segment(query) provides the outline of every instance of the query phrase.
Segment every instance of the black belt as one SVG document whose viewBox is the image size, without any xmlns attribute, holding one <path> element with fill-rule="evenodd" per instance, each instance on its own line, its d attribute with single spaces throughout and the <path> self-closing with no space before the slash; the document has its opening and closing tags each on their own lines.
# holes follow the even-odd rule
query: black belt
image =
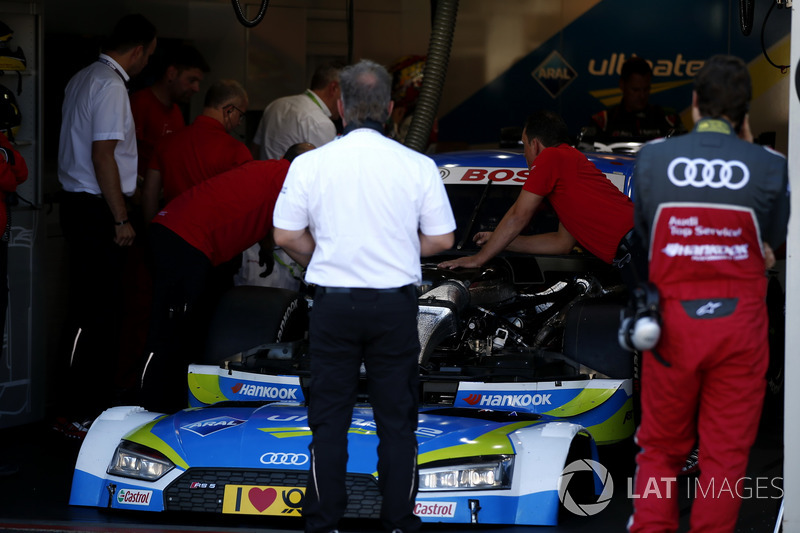
<svg viewBox="0 0 800 533">
<path fill-rule="evenodd" d="M 412 283 L 404 286 L 391 288 L 368 288 L 346 287 L 329 287 L 319 286 L 315 289 L 323 293 L 334 294 L 368 293 L 402 293 L 411 290 L 415 287 Z"/>
</svg>

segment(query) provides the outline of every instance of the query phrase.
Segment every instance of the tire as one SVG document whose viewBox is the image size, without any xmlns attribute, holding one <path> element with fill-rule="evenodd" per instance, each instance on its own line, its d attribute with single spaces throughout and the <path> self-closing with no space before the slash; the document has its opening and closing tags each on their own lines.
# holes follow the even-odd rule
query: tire
<svg viewBox="0 0 800 533">
<path fill-rule="evenodd" d="M 233 355 L 264 344 L 302 340 L 306 335 L 308 328 L 308 307 L 304 297 L 295 291 L 269 287 L 247 286 L 238 286 L 226 292 L 221 299 L 212 318 L 208 334 L 208 338 L 202 364 L 216 364 Z"/>
</svg>

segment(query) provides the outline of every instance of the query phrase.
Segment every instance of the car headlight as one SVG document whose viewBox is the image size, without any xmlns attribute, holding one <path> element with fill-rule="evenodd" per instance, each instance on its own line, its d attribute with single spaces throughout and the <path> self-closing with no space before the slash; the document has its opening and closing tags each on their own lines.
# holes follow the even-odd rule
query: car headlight
<svg viewBox="0 0 800 533">
<path fill-rule="evenodd" d="M 157 481 L 176 466 L 164 454 L 143 445 L 123 440 L 116 449 L 112 460 L 107 470 L 108 474 L 150 481 Z"/>
<path fill-rule="evenodd" d="M 514 458 L 510 455 L 502 455 L 500 456 L 478 457 L 467 460 L 461 459 L 435 462 L 427 464 L 419 469 L 419 491 L 485 490 L 492 489 L 510 489 Z"/>
</svg>

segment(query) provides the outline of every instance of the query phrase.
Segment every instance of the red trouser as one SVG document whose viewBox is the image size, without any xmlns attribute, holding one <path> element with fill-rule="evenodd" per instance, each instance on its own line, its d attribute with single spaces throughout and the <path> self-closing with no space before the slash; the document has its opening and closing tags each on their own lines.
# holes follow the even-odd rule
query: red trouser
<svg viewBox="0 0 800 533">
<path fill-rule="evenodd" d="M 665 324 L 657 351 L 671 366 L 662 365 L 649 351 L 644 354 L 642 378 L 642 420 L 635 437 L 641 449 L 637 457 L 637 469 L 635 478 L 634 511 L 628 526 L 630 532 L 676 531 L 678 527 L 677 476 L 698 439 L 700 478 L 688 485 L 694 500 L 690 521 L 691 531 L 707 533 L 734 531 L 741 500 L 736 493 L 742 494 L 740 479 L 745 477 L 749 452 L 757 433 L 765 389 L 765 374 L 768 363 L 768 322 L 764 299 L 751 296 L 740 298 L 733 314 L 724 317 L 700 319 L 689 317 L 679 300 L 669 299 L 662 301 L 662 316 Z M 680 487 L 687 487 L 687 479 L 679 479 Z"/>
</svg>

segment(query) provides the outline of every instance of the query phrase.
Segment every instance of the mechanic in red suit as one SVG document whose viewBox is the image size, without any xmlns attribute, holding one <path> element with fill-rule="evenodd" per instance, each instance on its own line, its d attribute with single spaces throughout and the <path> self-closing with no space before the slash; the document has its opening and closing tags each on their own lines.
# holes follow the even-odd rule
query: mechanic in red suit
<svg viewBox="0 0 800 533">
<path fill-rule="evenodd" d="M 190 126 L 164 139 L 157 147 L 149 163 L 143 187 L 142 205 L 145 221 L 151 221 L 159 209 L 163 188 L 163 202 L 167 203 L 192 186 L 253 159 L 248 147 L 229 133 L 241 123 L 248 106 L 248 97 L 244 88 L 236 80 L 220 80 L 211 85 L 206 92 L 203 111 Z"/>
<path fill-rule="evenodd" d="M 477 232 L 473 239 L 482 248 L 477 254 L 443 262 L 439 266 L 443 268 L 479 268 L 503 250 L 533 254 L 569 254 L 577 243 L 605 262 L 625 266 L 629 247 L 628 243 L 633 227 L 633 205 L 629 198 L 625 195 L 579 151 L 568 144 L 568 130 L 562 119 L 554 113 L 547 111 L 533 113 L 527 120 L 522 135 L 525 157 L 530 170 L 520 195 L 493 232 Z M 559 217 L 558 231 L 533 235 L 519 235 L 546 197 Z M 621 272 L 625 278 L 632 277 L 626 268 Z"/>
<path fill-rule="evenodd" d="M 235 80 L 221 80 L 211 85 L 206 92 L 203 111 L 191 125 L 164 137 L 155 147 L 155 152 L 150 160 L 142 188 L 141 201 L 141 214 L 146 225 L 152 220 L 162 204 L 162 183 L 164 202 L 168 202 L 193 185 L 251 160 L 252 156 L 246 145 L 228 133 L 240 124 L 248 103 L 246 91 Z M 138 372 L 127 367 L 137 365 L 145 344 L 151 306 L 152 284 L 147 257 L 148 245 L 140 239 L 135 250 L 138 254 L 130 257 L 127 267 L 133 270 L 129 277 L 136 277 L 136 283 L 127 286 L 129 304 L 126 308 L 121 352 L 119 377 L 125 389 L 135 389 L 134 378 Z M 237 256 L 230 263 L 216 268 L 214 278 L 221 290 L 232 285 L 234 272 L 238 271 L 241 259 Z"/>
<path fill-rule="evenodd" d="M 209 72 L 210 68 L 202 56 L 193 46 L 182 45 L 166 53 L 163 72 L 153 85 L 132 93 L 130 99 L 135 126 L 138 149 L 138 172 L 140 177 L 144 177 L 149 160 L 156 146 L 165 135 L 181 130 L 186 126 L 181 105 L 189 103 L 192 96 L 198 92 L 205 73 Z"/>
<path fill-rule="evenodd" d="M 762 408 L 769 354 L 765 272 L 775 261 L 772 251 L 786 240 L 789 211 L 788 172 L 785 158 L 771 149 L 752 144 L 747 115 L 751 92 L 750 75 L 743 61 L 731 56 L 713 56 L 696 75 L 692 106 L 695 130 L 683 136 L 649 143 L 639 152 L 635 172 L 635 233 L 649 251 L 649 280 L 659 288 L 663 330 L 658 345 L 643 354 L 642 418 L 636 437 L 641 450 L 637 457 L 633 514 L 628 526 L 630 532 L 675 531 L 679 523 L 676 478 L 690 451 L 699 441 L 700 476 L 695 486 L 690 523 L 691 532 L 733 532 L 737 520 L 749 452 L 756 436 Z"/>
<path fill-rule="evenodd" d="M 140 382 L 142 403 L 147 409 L 160 412 L 173 412 L 187 406 L 185 387 L 181 387 L 191 355 L 203 347 L 203 335 L 215 303 L 221 295 L 215 294 L 209 282 L 213 269 L 271 234 L 273 209 L 289 168 L 291 159 L 314 146 L 305 143 L 292 147 L 282 160 L 252 161 L 211 178 L 190 188 L 167 204 L 150 223 L 150 237 L 154 260 L 154 280 L 153 305 L 148 335 L 146 359 Z"/>
<path fill-rule="evenodd" d="M 3 233 L 0 239 L 0 337 L 2 337 L 6 321 L 6 316 L 8 304 L 8 281 L 7 277 L 8 267 L 8 250 L 10 235 L 10 219 L 7 204 L 7 195 L 16 191 L 17 186 L 25 181 L 28 176 L 28 169 L 24 159 L 8 140 L 4 133 L 0 133 L 0 227 Z"/>
</svg>

